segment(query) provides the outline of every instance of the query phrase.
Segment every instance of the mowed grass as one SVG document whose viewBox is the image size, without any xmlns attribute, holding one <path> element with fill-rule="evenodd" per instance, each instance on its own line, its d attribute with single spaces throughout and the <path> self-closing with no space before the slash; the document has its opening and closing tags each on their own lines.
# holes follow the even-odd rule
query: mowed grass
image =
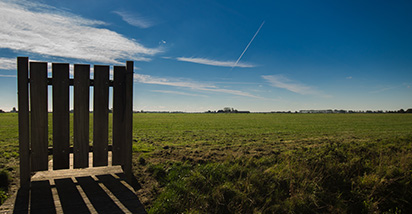
<svg viewBox="0 0 412 214">
<path fill-rule="evenodd" d="M 412 115 L 408 114 L 135 114 L 134 119 L 134 137 L 140 139 L 147 139 L 156 140 L 156 142 L 164 142 L 180 144 L 184 144 L 196 142 L 208 142 L 218 144 L 232 142 L 238 144 L 243 142 L 239 140 L 261 141 L 273 141 L 304 140 L 324 138 L 344 139 L 357 138 L 367 140 L 388 138 L 410 134 L 412 125 Z"/>
<path fill-rule="evenodd" d="M 353 212 L 379 212 L 406 213 L 411 211 L 412 185 L 412 114 L 150 114 L 134 114 L 133 141 L 134 172 L 142 187 L 137 194 L 150 213 L 274 213 Z M 11 176 L 12 187 L 17 183 L 18 169 L 18 143 L 17 114 L 0 114 L 0 168 Z M 49 134 L 49 145 L 52 141 L 50 115 Z M 3 194 L 11 186 L 3 186 Z"/>
<path fill-rule="evenodd" d="M 202 154 L 207 153 L 211 150 L 219 151 L 231 149 L 236 151 L 241 150 L 249 153 L 257 150 L 268 151 L 281 151 L 299 147 L 318 146 L 329 140 L 344 142 L 350 142 L 354 140 L 361 142 L 367 142 L 411 135 L 412 131 L 412 115 L 408 114 L 134 114 L 134 129 L 133 133 L 135 142 L 134 146 L 135 152 L 162 152 L 161 148 L 166 146 L 179 149 L 179 154 L 196 151 Z M 238 152 L 222 154 L 226 156 L 239 155 Z"/>
</svg>

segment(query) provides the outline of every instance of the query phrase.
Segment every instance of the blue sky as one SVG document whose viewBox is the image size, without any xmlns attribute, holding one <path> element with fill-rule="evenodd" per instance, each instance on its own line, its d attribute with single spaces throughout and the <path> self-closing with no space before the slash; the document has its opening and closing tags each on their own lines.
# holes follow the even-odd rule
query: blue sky
<svg viewBox="0 0 412 214">
<path fill-rule="evenodd" d="M 62 1 L 58 0 L 0 0 L 0 109 L 8 111 L 17 104 L 16 77 L 16 56 L 28 56 L 33 60 L 61 62 L 119 65 L 128 60 L 135 60 L 134 93 L 134 110 L 184 111 L 197 112 L 232 107 L 239 110 L 262 111 L 274 111 L 310 109 L 394 110 L 412 108 L 412 1 L 219 1 L 207 0 L 191 1 L 147 0 L 143 1 L 81 0 Z"/>
</svg>

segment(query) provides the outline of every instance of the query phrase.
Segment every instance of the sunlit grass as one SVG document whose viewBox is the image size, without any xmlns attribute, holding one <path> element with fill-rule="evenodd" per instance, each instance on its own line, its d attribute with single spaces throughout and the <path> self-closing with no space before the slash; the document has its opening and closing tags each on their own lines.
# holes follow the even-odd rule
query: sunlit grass
<svg viewBox="0 0 412 214">
<path fill-rule="evenodd" d="M 412 206 L 409 201 L 412 196 L 411 182 L 412 152 L 412 114 L 152 114 L 141 113 L 133 115 L 133 142 L 134 172 L 142 187 L 137 194 L 150 213 L 175 212 L 191 213 L 216 212 L 264 213 L 279 212 L 351 212 L 356 209 L 365 212 L 408 212 Z M 18 180 L 18 130 L 17 113 L 0 114 L 0 170 L 11 177 L 11 186 L 16 185 Z M 49 145 L 52 145 L 52 115 L 49 113 Z M 10 186 L 2 185 L 1 195 L 3 201 Z M 93 126 L 93 118 L 90 114 L 90 131 Z M 93 134 L 91 131 L 89 136 L 91 145 Z M 111 138 L 111 126 L 109 126 L 109 135 Z M 73 136 L 71 123 L 71 141 Z"/>
</svg>

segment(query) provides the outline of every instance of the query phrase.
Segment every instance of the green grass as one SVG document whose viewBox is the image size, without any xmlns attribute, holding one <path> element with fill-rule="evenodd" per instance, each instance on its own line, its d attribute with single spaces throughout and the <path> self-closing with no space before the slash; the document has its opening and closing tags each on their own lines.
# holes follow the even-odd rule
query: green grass
<svg viewBox="0 0 412 214">
<path fill-rule="evenodd" d="M 343 141 L 359 140 L 364 141 L 379 140 L 402 136 L 411 134 L 412 120 L 412 115 L 407 114 L 292 114 L 136 114 L 134 120 L 134 139 L 139 142 L 139 147 L 154 147 L 159 148 L 165 145 L 179 147 L 200 147 L 217 148 L 224 147 L 273 146 L 281 149 L 298 146 L 305 146 L 322 143 L 324 139 L 331 139 Z"/>
<path fill-rule="evenodd" d="M 412 115 L 387 114 L 209 114 L 139 114 L 135 116 L 134 137 L 140 148 L 135 147 L 135 156 L 143 159 L 144 166 L 135 167 L 136 174 L 146 191 L 140 195 L 153 195 L 146 205 L 151 213 L 312 213 L 373 212 L 406 213 L 411 211 L 412 185 L 412 153 L 411 149 L 412 137 Z"/>
<path fill-rule="evenodd" d="M 407 213 L 411 211 L 412 186 L 412 114 L 134 114 L 133 141 L 134 172 L 142 187 L 137 194 L 150 213 L 278 213 L 351 212 L 368 213 L 372 212 Z M 5 170 L 11 176 L 11 186 L 16 185 L 18 173 L 18 141 L 17 114 L 0 114 L 0 170 Z M 52 143 L 51 115 L 49 129 L 49 144 Z M 6 195 L 10 185 L 0 190 L 1 195 Z"/>
<path fill-rule="evenodd" d="M 343 143 L 330 141 L 319 147 L 299 149 L 263 157 L 246 157 L 198 165 L 194 165 L 187 162 L 178 162 L 165 164 L 149 165 L 148 170 L 164 188 L 149 211 L 149 213 L 217 213 L 349 213 L 399 212 L 408 213 L 412 212 L 412 205 L 410 201 L 412 197 L 412 137 L 394 140 L 369 143 Z"/>
</svg>

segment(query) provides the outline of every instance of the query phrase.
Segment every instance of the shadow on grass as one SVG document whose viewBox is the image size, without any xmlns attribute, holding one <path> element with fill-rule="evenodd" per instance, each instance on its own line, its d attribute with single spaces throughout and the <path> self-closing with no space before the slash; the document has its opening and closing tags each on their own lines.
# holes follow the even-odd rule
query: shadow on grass
<svg viewBox="0 0 412 214">
<path fill-rule="evenodd" d="M 136 195 L 131 189 L 124 184 L 124 174 L 106 174 L 96 176 L 97 180 L 91 176 L 57 179 L 54 180 L 55 185 L 51 185 L 51 180 L 31 181 L 31 189 L 23 188 L 19 189 L 15 200 L 13 213 L 91 213 L 95 212 L 100 213 L 146 213 L 145 209 Z M 138 188 L 137 183 L 133 182 L 133 188 Z"/>
</svg>

